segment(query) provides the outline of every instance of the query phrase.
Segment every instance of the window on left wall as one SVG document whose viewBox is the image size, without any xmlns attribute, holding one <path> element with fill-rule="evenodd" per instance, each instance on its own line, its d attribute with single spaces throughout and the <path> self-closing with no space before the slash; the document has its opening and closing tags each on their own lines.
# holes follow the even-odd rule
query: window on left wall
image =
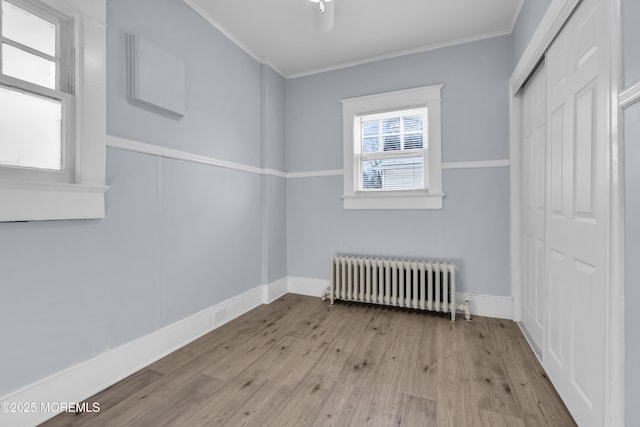
<svg viewBox="0 0 640 427">
<path fill-rule="evenodd" d="M 0 199 L 0 221 L 50 220 L 104 217 L 106 114 L 105 36 L 105 0 L 0 0 Z"/>
</svg>

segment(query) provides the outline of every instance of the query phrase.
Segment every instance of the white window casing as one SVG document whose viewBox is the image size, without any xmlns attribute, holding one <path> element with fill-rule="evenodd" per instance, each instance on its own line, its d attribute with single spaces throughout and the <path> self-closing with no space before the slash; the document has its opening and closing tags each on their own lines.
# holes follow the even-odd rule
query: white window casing
<svg viewBox="0 0 640 427">
<path fill-rule="evenodd" d="M 345 99 L 342 100 L 343 115 L 344 173 L 344 185 L 343 204 L 345 209 L 441 209 L 443 200 L 441 169 L 441 93 L 443 84 Z M 363 134 L 361 128 L 362 120 L 373 120 L 400 117 L 423 114 L 425 124 L 423 148 L 407 147 L 403 144 L 401 148 L 390 151 L 378 147 L 378 152 L 363 153 Z M 400 159 L 410 159 L 421 159 L 422 164 L 415 170 L 423 172 L 419 179 L 411 181 L 411 185 L 399 184 L 402 173 L 397 165 L 389 174 L 391 178 L 395 172 L 396 181 L 387 188 L 382 183 L 381 188 L 364 187 L 362 175 L 363 162 L 372 160 L 389 161 Z M 396 131 L 404 142 L 404 129 Z"/>
<path fill-rule="evenodd" d="M 9 0 L 9 2 L 28 11 L 30 7 L 42 6 L 63 17 L 63 23 L 69 23 L 70 50 L 61 52 L 58 65 L 64 79 L 59 79 L 55 88 L 50 89 L 4 75 L 0 76 L 0 87 L 61 101 L 63 108 L 62 123 L 63 167 L 61 172 L 15 167 L 0 166 L 0 221 L 24 221 L 105 218 L 105 208 L 106 116 L 106 0 Z"/>
</svg>

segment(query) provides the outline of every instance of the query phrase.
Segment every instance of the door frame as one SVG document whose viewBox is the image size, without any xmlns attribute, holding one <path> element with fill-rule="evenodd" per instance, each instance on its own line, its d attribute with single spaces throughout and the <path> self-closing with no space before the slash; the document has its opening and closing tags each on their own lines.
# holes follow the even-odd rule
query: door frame
<svg viewBox="0 0 640 427">
<path fill-rule="evenodd" d="M 605 372 L 604 415 L 607 426 L 624 426 L 624 260 L 624 181 L 622 137 L 619 132 L 620 113 L 619 98 L 622 67 L 622 42 L 620 0 L 604 0 L 610 19 L 610 62 L 611 82 L 609 98 L 610 112 L 607 122 L 610 132 L 609 150 L 610 154 L 609 174 L 610 178 L 610 214 L 606 296 L 605 307 Z M 510 111 L 510 230 L 512 291 L 514 320 L 518 322 L 522 320 L 522 266 L 521 235 L 522 231 L 521 210 L 521 143 L 521 89 L 551 44 L 581 0 L 551 0 L 550 5 L 520 59 L 510 79 L 509 107 Z"/>
</svg>

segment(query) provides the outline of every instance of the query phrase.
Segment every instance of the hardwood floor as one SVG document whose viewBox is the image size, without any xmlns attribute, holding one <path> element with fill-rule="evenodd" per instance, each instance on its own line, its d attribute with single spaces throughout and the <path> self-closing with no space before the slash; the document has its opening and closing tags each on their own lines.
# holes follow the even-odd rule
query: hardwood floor
<svg viewBox="0 0 640 427">
<path fill-rule="evenodd" d="M 303 426 L 483 426 L 487 427 L 550 426 L 571 426 L 575 424 L 515 324 L 510 321 L 478 317 L 469 322 L 463 320 L 452 323 L 445 316 L 361 305 L 328 304 L 319 299 L 289 294 L 271 304 L 259 307 L 86 400 L 100 403 L 100 413 L 62 414 L 46 422 L 44 426 Z"/>
</svg>

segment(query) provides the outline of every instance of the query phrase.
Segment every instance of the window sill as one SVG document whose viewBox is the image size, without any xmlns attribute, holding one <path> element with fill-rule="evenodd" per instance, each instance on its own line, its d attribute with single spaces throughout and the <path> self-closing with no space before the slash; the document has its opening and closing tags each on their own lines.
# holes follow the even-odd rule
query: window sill
<svg viewBox="0 0 640 427">
<path fill-rule="evenodd" d="M 105 209 L 104 194 L 108 187 L 97 185 L 54 183 L 43 183 L 23 181 L 0 181 L 0 199 L 2 203 L 0 207 L 0 222 L 79 219 L 97 219 L 105 217 Z"/>
<path fill-rule="evenodd" d="M 414 193 L 402 192 L 400 193 L 389 193 L 385 194 L 377 193 L 372 194 L 360 193 L 342 196 L 344 209 L 350 209 L 391 210 L 414 209 L 424 209 L 435 210 L 442 209 L 443 203 L 444 193 L 434 193 L 416 192 Z"/>
</svg>

